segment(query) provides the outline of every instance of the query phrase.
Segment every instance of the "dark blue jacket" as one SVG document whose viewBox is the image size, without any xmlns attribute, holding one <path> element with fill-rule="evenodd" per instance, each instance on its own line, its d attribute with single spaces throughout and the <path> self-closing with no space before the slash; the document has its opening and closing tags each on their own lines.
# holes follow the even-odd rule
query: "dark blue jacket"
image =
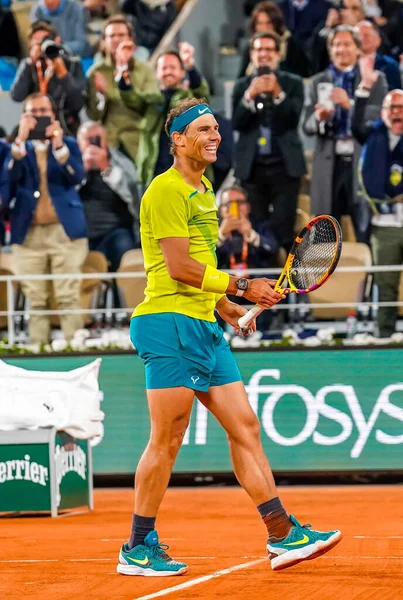
<svg viewBox="0 0 403 600">
<path fill-rule="evenodd" d="M 307 39 L 313 35 L 315 29 L 319 26 L 324 26 L 329 8 L 333 7 L 333 4 L 327 0 L 309 0 L 307 5 L 301 10 L 297 10 L 293 5 L 292 0 L 280 0 L 278 5 L 282 12 L 286 23 L 287 28 L 292 34 L 294 38 L 302 41 Z"/>
<path fill-rule="evenodd" d="M 389 91 L 396 89 L 402 89 L 401 77 L 398 63 L 391 57 L 380 54 L 376 54 L 374 69 L 380 71 L 384 73 L 387 81 Z"/>
<path fill-rule="evenodd" d="M 1 172 L 9 150 L 9 145 L 5 141 L 0 139 L 0 172 Z M 0 198 L 0 246 L 4 244 L 5 228 L 1 213 L 1 209 L 2 205 L 1 200 L 1 195 Z"/>
<path fill-rule="evenodd" d="M 70 155 L 65 164 L 59 163 L 54 156 L 50 145 L 48 152 L 48 187 L 57 215 L 69 238 L 74 239 L 87 237 L 87 232 L 84 211 L 79 195 L 75 188 L 84 180 L 84 169 L 80 150 L 75 138 L 65 137 L 63 142 L 69 147 Z M 3 168 L 0 183 L 0 193 L 4 208 L 15 198 L 15 202 L 10 211 L 11 215 L 11 243 L 22 244 L 27 234 L 32 222 L 38 201 L 34 194 L 39 190 L 39 175 L 33 143 L 28 141 L 26 145 L 27 155 L 20 160 L 14 160 L 10 150 Z"/>
</svg>

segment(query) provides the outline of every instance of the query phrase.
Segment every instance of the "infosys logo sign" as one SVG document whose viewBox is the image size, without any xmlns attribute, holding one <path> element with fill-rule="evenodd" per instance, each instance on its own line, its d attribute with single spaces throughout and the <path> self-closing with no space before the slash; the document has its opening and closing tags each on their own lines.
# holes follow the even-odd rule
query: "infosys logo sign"
<svg viewBox="0 0 403 600">
<path fill-rule="evenodd" d="M 350 457 L 355 459 L 360 457 L 373 431 L 376 441 L 381 444 L 390 445 L 403 444 L 403 409 L 393 403 L 393 394 L 400 393 L 400 401 L 403 393 L 403 382 L 388 385 L 381 390 L 369 416 L 364 416 L 359 399 L 353 386 L 339 383 L 323 386 L 315 394 L 303 386 L 296 384 L 281 384 L 281 373 L 279 369 L 261 369 L 252 376 L 246 387 L 250 403 L 255 413 L 260 415 L 261 426 L 267 436 L 275 443 L 281 446 L 298 446 L 309 440 L 320 446 L 336 446 L 351 439 Z M 291 395 L 297 398 L 305 404 L 305 419 L 299 431 L 289 436 L 284 435 L 284 420 L 281 424 L 282 434 L 279 431 L 274 414 L 276 406 L 282 402 L 288 403 L 292 411 Z M 207 409 L 199 403 L 196 413 L 195 445 L 207 444 Z M 384 414 L 401 423 L 401 435 L 390 435 L 377 426 L 378 418 Z M 325 435 L 317 430 L 320 415 L 338 424 L 340 431 L 335 435 Z M 342 394 L 348 407 L 348 412 L 336 408 L 327 403 L 328 396 L 335 393 Z M 269 377 L 277 383 L 270 384 L 261 383 Z M 184 437 L 184 444 L 189 444 L 189 429 Z M 357 431 L 353 431 L 355 425 Z"/>
</svg>

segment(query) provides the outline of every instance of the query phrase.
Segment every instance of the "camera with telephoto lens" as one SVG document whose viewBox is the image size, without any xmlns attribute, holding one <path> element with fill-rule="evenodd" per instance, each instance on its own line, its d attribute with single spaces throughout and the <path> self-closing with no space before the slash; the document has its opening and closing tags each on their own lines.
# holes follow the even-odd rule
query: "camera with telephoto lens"
<svg viewBox="0 0 403 600">
<path fill-rule="evenodd" d="M 53 60 L 65 54 L 65 51 L 62 45 L 56 43 L 53 39 L 49 38 L 45 38 L 41 44 L 41 50 L 43 55 L 48 59 Z"/>
</svg>

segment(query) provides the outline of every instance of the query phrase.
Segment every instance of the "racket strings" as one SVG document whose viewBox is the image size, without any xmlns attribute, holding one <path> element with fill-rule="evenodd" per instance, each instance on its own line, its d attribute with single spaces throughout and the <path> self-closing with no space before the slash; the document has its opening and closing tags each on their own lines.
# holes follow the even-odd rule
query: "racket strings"
<svg viewBox="0 0 403 600">
<path fill-rule="evenodd" d="M 306 230 L 301 242 L 297 246 L 295 256 L 288 274 L 292 284 L 298 289 L 305 290 L 319 283 L 329 272 L 336 258 L 338 245 L 338 236 L 337 231 L 333 223 L 330 219 L 322 219 L 313 224 L 311 228 Z"/>
</svg>

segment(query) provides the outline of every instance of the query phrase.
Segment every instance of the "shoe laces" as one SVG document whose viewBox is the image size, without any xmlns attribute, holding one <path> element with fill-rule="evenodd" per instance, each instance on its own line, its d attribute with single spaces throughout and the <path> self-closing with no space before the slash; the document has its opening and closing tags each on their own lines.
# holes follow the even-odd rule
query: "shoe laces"
<svg viewBox="0 0 403 600">
<path fill-rule="evenodd" d="M 169 556 L 166 551 L 169 549 L 169 545 L 163 543 L 159 543 L 157 544 L 149 547 L 150 553 L 152 557 L 159 557 L 168 560 L 172 560 Z"/>
</svg>

